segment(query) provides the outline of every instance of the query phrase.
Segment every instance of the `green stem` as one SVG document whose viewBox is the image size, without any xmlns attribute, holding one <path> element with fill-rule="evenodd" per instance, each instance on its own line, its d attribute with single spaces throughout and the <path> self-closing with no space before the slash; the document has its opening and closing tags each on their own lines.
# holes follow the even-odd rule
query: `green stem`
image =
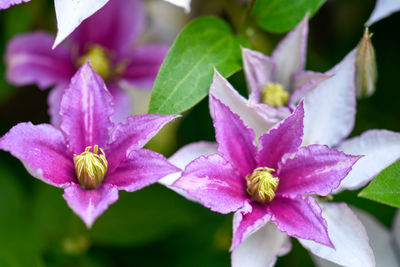
<svg viewBox="0 0 400 267">
<path fill-rule="evenodd" d="M 239 33 L 242 33 L 240 34 L 245 35 L 244 30 L 245 32 L 247 22 L 251 12 L 255 4 L 256 0 L 250 0 L 250 1 L 247 6 L 240 25 L 239 28 Z"/>
</svg>

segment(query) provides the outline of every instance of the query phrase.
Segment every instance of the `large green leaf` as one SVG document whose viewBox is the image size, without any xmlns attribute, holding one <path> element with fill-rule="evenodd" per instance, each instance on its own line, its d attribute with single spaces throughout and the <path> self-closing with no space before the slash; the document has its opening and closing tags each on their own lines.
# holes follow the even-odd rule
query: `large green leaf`
<svg viewBox="0 0 400 267">
<path fill-rule="evenodd" d="M 395 207 L 400 208 L 400 160 L 382 171 L 364 190 L 360 192 L 359 196 L 380 202 Z"/>
<path fill-rule="evenodd" d="M 237 71 L 241 68 L 241 61 L 240 40 L 233 35 L 231 29 L 227 23 L 220 19 L 213 17 L 202 17 L 191 22 L 180 34 L 172 46 L 161 67 L 154 86 L 149 109 L 149 113 L 168 114 L 174 114 L 182 112 L 186 110 L 194 105 L 207 95 L 212 79 L 214 66 L 222 75 L 227 76 Z"/>
<path fill-rule="evenodd" d="M 291 29 L 300 22 L 307 12 L 310 12 L 311 15 L 316 12 L 321 5 L 326 1 L 324 0 L 257 0 L 253 9 L 253 13 L 259 25 L 264 29 L 271 32 L 280 33 L 285 32 Z"/>
</svg>

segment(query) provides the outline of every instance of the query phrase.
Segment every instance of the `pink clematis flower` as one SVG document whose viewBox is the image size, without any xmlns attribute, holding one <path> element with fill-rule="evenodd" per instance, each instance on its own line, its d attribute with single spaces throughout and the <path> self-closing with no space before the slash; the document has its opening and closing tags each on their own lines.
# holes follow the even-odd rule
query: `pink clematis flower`
<svg viewBox="0 0 400 267">
<path fill-rule="evenodd" d="M 113 203 L 118 200 L 118 190 L 133 192 L 158 181 L 162 177 L 178 170 L 161 155 L 150 150 L 142 148 L 163 126 L 178 116 L 166 115 L 140 115 L 127 118 L 125 122 L 114 125 L 110 118 L 113 112 L 113 103 L 112 98 L 102 79 L 92 68 L 87 61 L 73 77 L 69 86 L 65 91 L 61 103 L 60 112 L 62 119 L 60 129 L 48 124 L 33 125 L 29 123 L 21 123 L 15 126 L 0 139 L 0 149 L 8 151 L 17 158 L 22 161 L 27 170 L 36 178 L 56 187 L 64 188 L 64 197 L 68 204 L 75 213 L 80 216 L 88 227 Z"/>
<path fill-rule="evenodd" d="M 49 111 L 52 123 L 56 126 L 60 124 L 59 106 L 63 93 L 75 71 L 90 57 L 93 68 L 101 75 L 106 82 L 107 86 L 114 98 L 116 111 L 113 117 L 114 122 L 123 121 L 130 113 L 132 109 L 129 95 L 124 89 L 132 86 L 145 89 L 151 89 L 159 68 L 168 50 L 166 45 L 156 44 L 131 47 L 141 34 L 145 24 L 145 14 L 141 0 L 118 0 L 110 2 L 102 9 L 89 19 L 83 22 L 81 26 L 72 34 L 66 43 L 52 51 L 51 46 L 54 38 L 51 34 L 43 32 L 37 32 L 19 35 L 11 40 L 8 44 L 5 57 L 7 68 L 6 77 L 10 83 L 21 86 L 31 84 L 36 84 L 43 89 L 50 87 L 54 87 L 49 95 Z"/>
<path fill-rule="evenodd" d="M 219 153 L 200 157 L 192 161 L 187 165 L 180 178 L 173 183 L 171 187 L 185 191 L 188 196 L 195 199 L 212 210 L 224 214 L 236 211 L 233 224 L 232 266 L 266 266 L 264 259 L 277 254 L 287 252 L 289 248 L 285 233 L 291 236 L 314 241 L 329 247 L 334 247 L 328 234 L 326 221 L 321 215 L 322 211 L 314 197 L 308 194 L 315 194 L 325 196 L 331 193 L 340 183 L 360 157 L 352 156 L 326 146 L 314 145 L 300 147 L 302 142 L 304 111 L 302 102 L 292 114 L 257 140 L 258 146 L 254 144 L 255 134 L 253 130 L 244 125 L 240 117 L 211 95 L 210 99 Z M 261 231 L 266 235 L 260 240 L 269 239 L 276 244 L 264 248 L 261 254 L 255 249 L 241 246 L 255 232 Z M 283 232 L 272 232 L 268 237 L 269 230 L 264 227 L 273 223 Z M 200 143 L 191 147 L 202 147 L 205 152 L 207 143 Z M 241 258 L 234 252 L 239 249 L 243 253 Z"/>
</svg>

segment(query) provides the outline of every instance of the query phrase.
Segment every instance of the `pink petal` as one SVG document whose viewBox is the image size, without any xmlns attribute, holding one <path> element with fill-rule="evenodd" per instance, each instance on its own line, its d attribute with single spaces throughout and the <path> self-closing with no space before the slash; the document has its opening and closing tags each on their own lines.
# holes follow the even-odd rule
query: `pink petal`
<svg viewBox="0 0 400 267">
<path fill-rule="evenodd" d="M 369 239 L 366 231 L 364 227 L 350 208 L 344 203 L 330 203 L 326 202 L 320 204 L 323 216 L 327 223 L 329 235 L 334 247 L 333 248 L 308 240 L 299 239 L 300 243 L 314 254 L 322 258 L 343 266 L 360 266 L 371 267 L 375 266 L 374 255 L 369 243 Z M 379 266 L 389 266 L 387 265 L 376 265 Z"/>
<path fill-rule="evenodd" d="M 308 15 L 306 15 L 303 20 L 299 23 L 297 27 L 287 34 L 283 40 L 279 43 L 277 47 L 272 54 L 272 57 L 276 65 L 276 72 L 275 81 L 280 83 L 291 93 L 294 89 L 291 85 L 293 75 L 297 72 L 303 70 L 305 66 L 305 61 L 307 44 L 308 28 Z"/>
<path fill-rule="evenodd" d="M 23 2 L 28 2 L 31 0 L 2 0 L 0 3 L 0 10 L 3 9 L 8 9 L 10 6 L 20 4 Z"/>
<path fill-rule="evenodd" d="M 65 91 L 64 95 L 62 99 L 60 113 L 62 118 L 61 129 L 66 133 L 71 150 L 74 154 L 79 154 L 83 152 L 87 146 L 92 146 L 97 145 L 102 148 L 105 148 L 109 137 L 109 133 L 113 125 L 109 117 L 113 114 L 112 98 L 102 79 L 91 67 L 88 60 L 77 72 L 71 80 L 69 87 Z"/>
<path fill-rule="evenodd" d="M 49 115 L 51 124 L 56 127 L 59 128 L 62 120 L 62 118 L 60 114 L 60 109 L 61 101 L 65 91 L 68 87 L 68 84 L 60 84 L 52 89 L 48 95 L 47 102 L 49 107 L 48 110 Z"/>
<path fill-rule="evenodd" d="M 229 163 L 218 154 L 214 154 L 207 157 L 200 157 L 190 163 L 186 168 L 182 175 L 172 186 L 183 190 L 187 192 L 189 196 L 199 200 L 204 206 L 214 211 L 225 214 L 235 211 L 241 208 L 247 199 L 247 194 L 245 188 L 245 179 L 233 169 Z"/>
<path fill-rule="evenodd" d="M 277 195 L 288 195 L 292 197 L 304 194 L 314 194 L 326 196 L 339 186 L 341 182 L 351 170 L 353 165 L 360 159 L 360 156 L 352 156 L 326 146 L 316 145 L 309 146 L 300 148 L 296 153 L 294 157 L 280 163 L 277 175 L 280 179 Z"/>
<path fill-rule="evenodd" d="M 63 196 L 67 202 L 69 206 L 85 223 L 88 228 L 92 226 L 95 220 L 112 204 L 118 200 L 118 191 L 117 187 L 109 184 L 104 184 L 97 188 L 98 189 L 86 190 L 76 183 L 65 189 Z"/>
<path fill-rule="evenodd" d="M 216 133 L 216 139 L 218 143 L 218 150 L 226 160 L 228 160 L 237 171 L 244 177 L 248 174 L 251 173 L 256 166 L 255 155 L 256 157 L 257 147 L 253 144 L 254 138 L 254 134 L 253 130 L 245 126 L 239 116 L 231 111 L 227 106 L 223 104 L 212 96 L 210 98 L 210 104 L 214 114 L 214 126 Z"/>
<path fill-rule="evenodd" d="M 107 176 L 104 182 L 106 184 L 116 185 L 118 188 L 129 192 L 133 192 L 156 182 L 163 177 L 169 174 L 179 171 L 180 169 L 169 163 L 165 157 L 153 151 L 145 149 L 139 149 L 131 152 L 126 160 L 121 163 L 115 171 Z"/>
<path fill-rule="evenodd" d="M 271 58 L 266 56 L 259 52 L 244 48 L 242 48 L 243 65 L 245 73 L 248 89 L 250 93 L 250 101 L 256 103 L 260 103 L 260 93 L 263 88 L 270 82 L 275 82 L 273 77 L 275 69 L 275 63 Z"/>
<path fill-rule="evenodd" d="M 28 34 L 18 35 L 11 40 L 7 46 L 5 57 L 7 67 L 7 71 L 6 75 L 9 82 L 19 86 L 31 84 L 36 84 L 43 89 L 61 83 L 67 83 L 72 76 L 75 70 L 69 50 L 66 46 L 61 46 L 54 50 L 51 47 L 54 40 L 53 36 L 44 32 L 34 32 Z"/>
<path fill-rule="evenodd" d="M 118 167 L 119 163 L 125 160 L 132 151 L 142 148 L 148 141 L 158 133 L 165 124 L 178 117 L 178 115 L 168 115 L 146 114 L 144 115 L 131 116 L 123 123 L 118 124 L 113 130 L 111 135 L 109 148 L 106 150 L 107 160 L 111 169 Z"/>
<path fill-rule="evenodd" d="M 322 216 L 322 211 L 315 199 L 310 196 L 304 198 L 300 197 L 294 199 L 277 197 L 270 203 L 268 208 L 271 215 L 271 220 L 277 224 L 278 229 L 289 234 L 287 235 L 314 241 L 333 248 L 334 247 L 328 235 L 326 220 Z"/>
<path fill-rule="evenodd" d="M 369 26 L 378 21 L 386 17 L 391 15 L 391 14 L 400 10 L 400 2 L 397 0 L 376 0 L 376 5 L 370 17 L 366 23 L 367 24 L 364 25 Z"/>
<path fill-rule="evenodd" d="M 277 125 L 267 133 L 261 136 L 259 140 L 262 147 L 257 156 L 259 166 L 267 167 L 272 168 L 276 170 L 278 169 L 278 163 L 286 153 L 294 153 L 298 149 L 301 144 L 303 132 L 303 122 L 304 114 L 303 103 L 300 103 L 299 105 L 293 113 L 293 114 Z"/>
<path fill-rule="evenodd" d="M 82 22 L 80 26 L 71 34 L 70 38 L 79 45 L 81 53 L 84 53 L 85 48 L 93 44 L 100 45 L 106 48 L 119 59 L 127 53 L 130 47 L 139 37 L 142 32 L 145 25 L 145 11 L 141 0 L 111 0 L 106 4 L 97 12 L 89 18 Z"/>
<path fill-rule="evenodd" d="M 216 69 L 214 73 L 213 81 L 210 87 L 210 95 L 217 99 L 230 108 L 234 113 L 238 114 L 245 124 L 246 125 L 253 129 L 257 138 L 269 130 L 279 120 L 273 119 L 277 116 L 276 109 L 270 107 L 266 105 L 261 106 L 260 108 L 257 104 L 253 104 L 241 96 Z M 212 107 L 210 105 L 210 111 L 212 116 L 214 116 Z"/>
<path fill-rule="evenodd" d="M 354 80 L 355 66 L 355 50 L 353 50 L 336 66 L 331 70 L 326 73 L 332 76 L 321 83 L 313 90 L 307 94 L 304 100 L 304 108 L 305 112 L 304 125 L 304 138 L 303 145 L 314 144 L 324 144 L 330 146 L 335 146 L 348 135 L 352 131 L 355 119 L 356 107 L 356 93 Z"/>
<path fill-rule="evenodd" d="M 61 187 L 65 187 L 75 181 L 75 170 L 71 154 L 67 148 L 63 134 L 59 130 L 48 124 L 33 125 L 30 123 L 21 123 L 15 126 L 6 134 L 0 140 L 0 149 L 10 152 L 15 157 L 22 161 L 26 168 L 34 177 L 54 186 Z"/>
<path fill-rule="evenodd" d="M 270 220 L 270 216 L 267 212 L 267 206 L 258 204 L 249 200 L 250 201 L 246 201 L 244 207 L 237 211 L 234 216 L 233 223 L 233 234 L 231 250 L 235 250 L 242 242 L 252 234 L 257 231 L 262 227 Z"/>
<path fill-rule="evenodd" d="M 160 67 L 168 51 L 169 46 L 159 44 L 161 45 L 151 45 L 141 46 L 135 49 L 129 54 L 128 59 L 127 66 L 121 78 L 123 81 L 128 83 L 133 86 L 145 89 L 152 89 L 155 80 L 158 73 Z"/>
<path fill-rule="evenodd" d="M 132 111 L 132 104 L 131 97 L 126 90 L 119 86 L 113 83 L 109 83 L 108 82 L 107 87 L 113 98 L 114 106 L 114 112 L 111 117 L 112 123 L 117 124 L 123 122 L 131 115 Z"/>
</svg>

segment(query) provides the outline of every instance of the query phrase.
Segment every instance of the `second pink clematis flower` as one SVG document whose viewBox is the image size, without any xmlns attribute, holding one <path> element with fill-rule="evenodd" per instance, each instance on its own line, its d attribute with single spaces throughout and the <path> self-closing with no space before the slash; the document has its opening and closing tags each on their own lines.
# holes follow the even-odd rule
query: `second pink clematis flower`
<svg viewBox="0 0 400 267">
<path fill-rule="evenodd" d="M 32 84 L 36 84 L 42 89 L 53 87 L 48 99 L 51 121 L 55 126 L 59 125 L 61 117 L 58 113 L 62 94 L 76 70 L 90 57 L 92 66 L 104 79 L 116 103 L 113 121 L 118 122 L 123 121 L 132 111 L 130 97 L 126 91 L 127 87 L 135 87 L 150 90 L 152 86 L 161 64 L 168 50 L 168 46 L 161 44 L 134 46 L 145 26 L 145 11 L 141 0 L 117 0 L 110 1 L 99 11 L 80 25 L 65 42 L 52 51 L 54 36 L 45 32 L 37 32 L 19 35 L 13 38 L 8 44 L 5 57 L 7 69 L 6 77 L 11 84 L 20 86 Z"/>
<path fill-rule="evenodd" d="M 63 95 L 60 110 L 62 121 L 59 129 L 49 124 L 33 125 L 29 123 L 21 123 L 15 126 L 0 139 L 0 149 L 8 151 L 17 158 L 22 161 L 27 170 L 35 177 L 49 184 L 65 190 L 63 196 L 73 211 L 80 216 L 88 227 L 113 203 L 118 200 L 118 189 L 132 192 L 156 182 L 165 175 L 179 171 L 178 168 L 167 162 L 166 158 L 159 154 L 147 149 L 142 148 L 165 124 L 177 117 L 172 115 L 140 115 L 127 118 L 125 122 L 114 125 L 110 118 L 113 112 L 113 100 L 102 79 L 92 68 L 87 61 L 73 77 L 70 84 Z"/>
<path fill-rule="evenodd" d="M 177 188 L 186 192 L 189 198 L 197 200 L 205 206 L 214 211 L 224 214 L 234 212 L 232 251 L 236 249 L 248 236 L 260 229 L 269 222 L 275 223 L 280 231 L 285 232 L 291 236 L 314 241 L 333 248 L 333 245 L 328 234 L 326 222 L 321 214 L 321 209 L 312 194 L 326 196 L 336 189 L 361 156 L 352 156 L 326 146 L 316 145 L 301 147 L 303 132 L 304 109 L 302 103 L 297 107 L 294 113 L 263 135 L 255 142 L 255 134 L 253 130 L 244 125 L 240 117 L 211 95 L 210 100 L 219 153 L 200 157 L 192 161 L 187 165 L 180 178 L 173 183 L 172 188 Z M 236 262 L 235 256 L 232 261 L 233 266 L 251 266 Z"/>
</svg>

